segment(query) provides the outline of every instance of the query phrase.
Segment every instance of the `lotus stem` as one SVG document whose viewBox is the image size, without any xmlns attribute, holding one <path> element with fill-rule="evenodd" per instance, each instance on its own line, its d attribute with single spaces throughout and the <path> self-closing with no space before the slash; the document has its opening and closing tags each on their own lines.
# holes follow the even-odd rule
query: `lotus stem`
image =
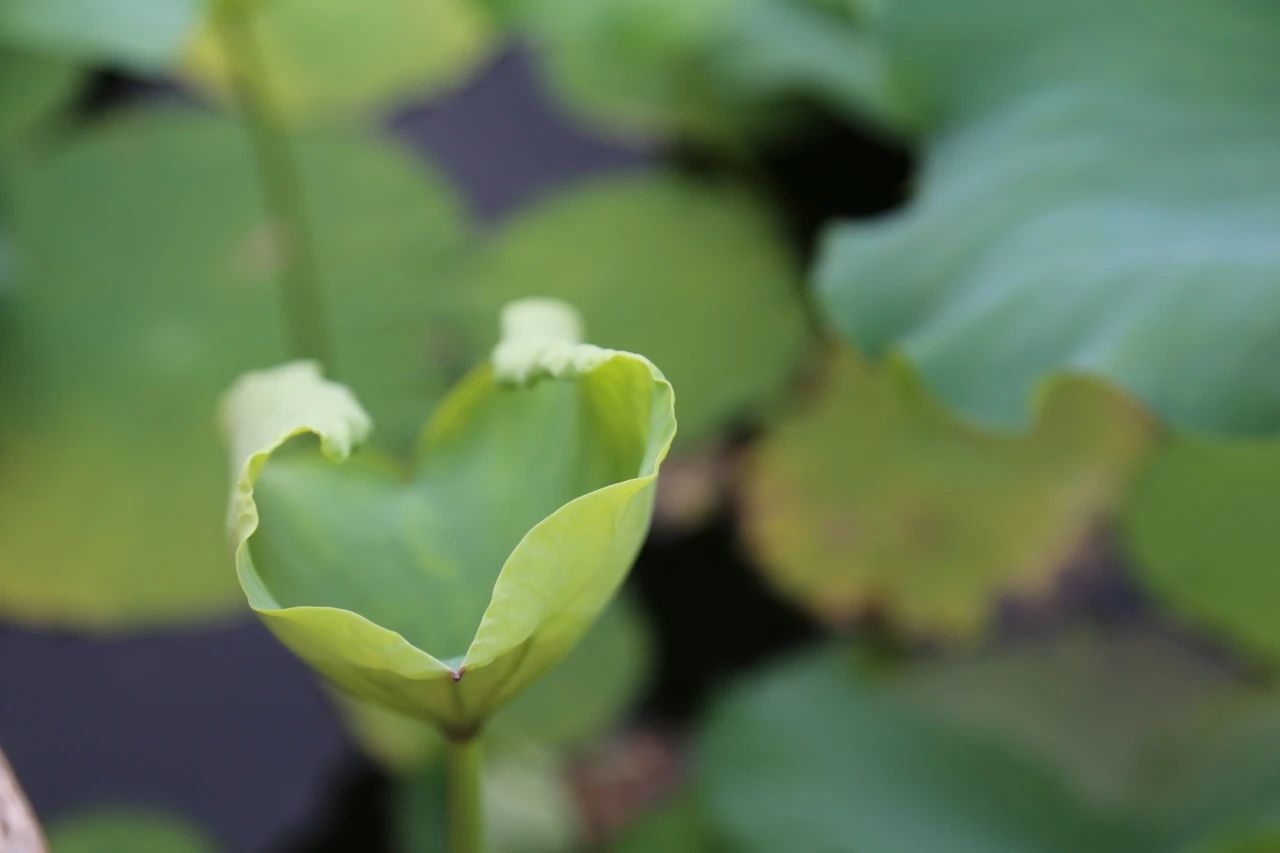
<svg viewBox="0 0 1280 853">
<path fill-rule="evenodd" d="M 215 24 L 226 59 L 235 100 L 249 135 L 270 227 L 272 243 L 279 255 L 280 271 L 279 280 L 287 338 L 296 357 L 318 359 L 331 373 L 334 368 L 328 337 L 313 236 L 308 225 L 299 171 L 293 149 L 270 95 L 267 75 L 254 31 L 253 4 L 226 0 L 216 7 Z"/>
<path fill-rule="evenodd" d="M 446 742 L 446 783 L 449 853 L 484 853 L 484 820 L 481 782 L 482 776 L 482 757 L 479 737 L 475 735 L 460 739 L 449 738 Z"/>
</svg>

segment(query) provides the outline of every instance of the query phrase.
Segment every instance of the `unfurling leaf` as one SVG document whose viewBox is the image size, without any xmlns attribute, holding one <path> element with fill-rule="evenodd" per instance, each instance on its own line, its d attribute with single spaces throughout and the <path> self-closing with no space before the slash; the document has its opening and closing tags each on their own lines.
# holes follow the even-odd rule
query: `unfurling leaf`
<svg viewBox="0 0 1280 853">
<path fill-rule="evenodd" d="M 528 303 L 508 314 L 505 328 L 521 331 L 521 343 L 505 340 L 498 352 L 506 382 L 491 364 L 477 369 L 442 402 L 423 434 L 414 472 L 402 475 L 391 461 L 368 449 L 352 454 L 368 432 L 369 420 L 349 391 L 322 378 L 314 364 L 298 363 L 243 377 L 229 393 L 223 414 L 235 455 L 231 524 L 238 576 L 251 606 L 286 645 L 331 681 L 358 698 L 431 722 L 452 734 L 468 733 L 566 654 L 604 608 L 628 571 L 651 519 L 657 471 L 675 435 L 674 394 L 661 372 L 642 356 L 528 333 Z M 309 433 L 319 441 L 288 442 Z"/>
</svg>

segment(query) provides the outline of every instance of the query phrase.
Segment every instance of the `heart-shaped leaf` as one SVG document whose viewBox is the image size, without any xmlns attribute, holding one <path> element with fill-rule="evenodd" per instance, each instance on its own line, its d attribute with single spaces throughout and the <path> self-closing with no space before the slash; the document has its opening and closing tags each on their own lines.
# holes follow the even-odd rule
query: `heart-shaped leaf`
<svg viewBox="0 0 1280 853">
<path fill-rule="evenodd" d="M 1141 411 L 1119 393 L 1081 379 L 1057 383 L 1048 394 L 1034 430 L 1023 436 L 995 437 L 970 429 L 937 409 L 899 363 L 871 368 L 850 351 L 842 351 L 831 365 L 819 398 L 805 409 L 778 423 L 753 450 L 743 488 L 747 537 L 768 577 L 785 595 L 837 625 L 875 607 L 894 625 L 913 633 L 947 637 L 968 637 L 985 627 L 1002 593 L 1046 590 L 1097 519 L 1116 502 L 1147 442 L 1149 427 Z"/>
<path fill-rule="evenodd" d="M 641 356 L 571 342 L 573 318 L 553 302 L 514 305 L 504 316 L 506 332 L 490 364 L 479 368 L 443 401 L 424 433 L 416 468 L 408 478 L 368 451 L 339 466 L 370 429 L 370 420 L 346 389 L 321 379 L 314 365 L 299 363 L 243 378 L 230 393 L 225 410 L 236 475 L 232 519 L 238 575 L 250 604 L 284 643 L 329 679 L 355 696 L 433 723 L 451 734 L 467 734 L 565 655 L 604 608 L 630 567 L 651 518 L 657 471 L 676 433 L 671 387 L 652 364 Z M 279 449 L 302 432 L 318 435 L 320 445 Z"/>
<path fill-rule="evenodd" d="M 985 424 L 1024 424 L 1033 390 L 1047 373 L 1092 373 L 1119 384 L 1175 426 L 1218 432 L 1259 433 L 1280 428 L 1280 166 L 1280 6 L 1268 0 L 1126 0 L 1024 0 L 886 0 L 877 32 L 891 74 L 911 93 L 924 153 L 916 198 L 906 209 L 878 221 L 844 223 L 829 233 L 817 275 L 826 307 L 839 328 L 868 351 L 901 350 L 918 367 L 928 387 L 946 402 Z"/>
</svg>

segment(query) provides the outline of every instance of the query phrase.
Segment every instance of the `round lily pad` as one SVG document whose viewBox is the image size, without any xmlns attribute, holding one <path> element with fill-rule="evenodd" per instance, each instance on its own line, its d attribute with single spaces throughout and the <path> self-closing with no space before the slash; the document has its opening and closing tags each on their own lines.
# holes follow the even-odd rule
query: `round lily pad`
<svg viewBox="0 0 1280 853">
<path fill-rule="evenodd" d="M 228 473 L 216 423 L 217 398 L 239 372 L 287 357 L 278 289 L 279 257 L 263 207 L 247 140 L 238 126 L 206 116 L 172 111 L 130 115 L 98 125 L 16 177 L 11 188 L 13 280 L 0 347 L 0 507 L 0 614 L 28 623 L 97 628 L 151 626 L 229 612 L 241 605 L 222 525 Z M 453 193 L 437 175 L 393 146 L 362 137 L 337 135 L 298 143 L 308 218 L 314 227 L 337 375 L 359 381 L 379 424 L 378 443 L 397 452 L 407 449 L 435 398 L 471 358 L 447 309 L 449 271 L 467 235 L 466 217 Z"/>
<path fill-rule="evenodd" d="M 293 119 L 324 118 L 378 110 L 461 83 L 488 56 L 495 45 L 493 27 L 483 4 L 472 0 L 331 0 L 319 3 L 308 0 L 271 0 L 249 4 L 247 12 L 262 61 L 263 81 L 276 107 Z M 188 45 L 180 73 L 193 85 L 227 100 L 232 90 L 225 51 L 212 16 Z"/>
<path fill-rule="evenodd" d="M 660 365 L 680 394 L 680 433 L 676 448 L 686 451 L 709 442 L 734 423 L 758 418 L 780 399 L 808 349 L 810 338 L 797 264 L 776 223 L 756 200 L 736 189 L 663 174 L 645 173 L 598 180 L 554 194 L 520 213 L 488 239 L 466 277 L 470 294 L 486 315 L 510 300 L 532 295 L 565 299 L 581 312 L 592 340 L 602 345 L 644 353 Z"/>
</svg>

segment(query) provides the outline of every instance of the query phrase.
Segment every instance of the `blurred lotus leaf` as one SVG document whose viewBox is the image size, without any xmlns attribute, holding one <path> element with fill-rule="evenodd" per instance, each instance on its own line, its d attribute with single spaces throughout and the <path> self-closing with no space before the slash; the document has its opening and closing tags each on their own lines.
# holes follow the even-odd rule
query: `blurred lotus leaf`
<svg viewBox="0 0 1280 853">
<path fill-rule="evenodd" d="M 157 72 L 166 70 L 177 58 L 185 41 L 199 23 L 204 13 L 207 0 L 5 0 L 0 6 L 0 43 L 31 50 L 54 57 L 129 67 L 136 70 Z"/>
<path fill-rule="evenodd" d="M 505 302 L 533 293 L 564 299 L 580 309 L 594 338 L 604 345 L 645 353 L 658 362 L 682 395 L 679 451 L 708 443 L 736 419 L 757 417 L 779 400 L 807 350 L 809 338 L 797 264 L 767 211 L 744 193 L 724 186 L 706 185 L 668 175 L 642 174 L 596 181 L 557 194 L 519 214 L 483 246 L 467 277 L 467 289 L 486 314 Z"/>
<path fill-rule="evenodd" d="M 102 628 L 154 626 L 230 612 L 244 600 L 225 565 L 219 518 L 226 473 L 213 417 L 219 393 L 244 370 L 285 359 L 276 279 L 280 264 L 243 131 L 233 124 L 184 111 L 124 115 L 99 124 L 14 174 L 8 189 L 13 280 L 5 295 L 4 333 L 0 345 L 0 613 L 31 624 Z M 449 276 L 470 226 L 455 195 L 439 176 L 395 147 L 358 136 L 336 134 L 297 141 L 308 215 L 315 235 L 338 375 L 359 384 L 380 427 L 380 444 L 398 453 L 409 446 L 431 405 L 474 358 L 475 344 L 460 337 Z"/>
<path fill-rule="evenodd" d="M 60 109 L 66 107 L 79 92 L 84 78 L 84 71 L 75 63 L 24 52 L 0 48 L 0 91 L 5 92 L 0 102 L 0 150 L 38 128 Z"/>
<path fill-rule="evenodd" d="M 793 659 L 741 686 L 716 707 L 701 737 L 699 792 L 708 817 L 736 851 L 856 849 L 862 853 L 928 850 L 1039 853 L 1172 853 L 1233 848 L 1205 845 L 1206 839 L 1264 838 L 1280 827 L 1280 705 L 1274 695 L 1212 670 L 1216 664 L 1172 642 L 1139 635 L 1077 636 L 1036 648 L 877 673 L 844 650 L 823 650 Z"/>
<path fill-rule="evenodd" d="M 244 11 L 258 43 L 265 85 L 278 111 L 293 119 L 325 119 L 349 114 L 385 110 L 408 100 L 460 84 L 492 53 L 495 36 L 492 24 L 481 3 L 470 0 L 273 0 L 247 3 Z M 217 15 L 211 16 L 188 45 L 181 69 L 182 76 L 195 86 L 229 101 L 233 89 Z"/>
<path fill-rule="evenodd" d="M 542 73 L 561 102 L 578 117 L 602 129 L 623 135 L 682 137 L 713 146 L 738 149 L 747 137 L 785 125 L 788 119 L 816 101 L 860 118 L 897 118 L 904 108 L 890 83 L 877 41 L 871 35 L 871 12 L 865 3 L 824 0 L 705 0 L 695 3 L 669 0 L 492 0 L 536 49 Z"/>
<path fill-rule="evenodd" d="M 666 853 L 728 853 L 729 849 L 716 840 L 701 806 L 693 792 L 682 791 L 633 823 L 615 842 L 608 846 L 609 853 L 652 853 L 657 850 Z"/>
<path fill-rule="evenodd" d="M 1046 373 L 1094 374 L 1127 390 L 1176 427 L 1237 434 L 1264 433 L 1280 428 L 1280 197 L 1280 62 L 1280 5 L 1268 0 L 1205 3 L 1200 0 L 1025 0 L 885 0 L 876 29 L 889 75 L 908 99 L 914 121 L 902 130 L 920 135 L 923 160 L 913 203 L 880 221 L 844 223 L 829 231 L 818 270 L 820 292 L 831 317 L 848 337 L 869 352 L 898 351 L 917 366 L 930 392 L 971 417 L 994 426 L 1026 423 L 1029 399 Z"/>
<path fill-rule="evenodd" d="M 370 420 L 346 388 L 321 379 L 314 364 L 303 362 L 243 377 L 228 395 L 224 411 L 237 479 L 231 513 L 238 576 L 251 606 L 284 643 L 331 681 L 356 697 L 432 723 L 453 736 L 468 734 L 566 655 L 605 607 L 630 568 L 651 519 L 657 471 L 676 433 L 671 387 L 652 364 L 642 356 L 575 343 L 576 317 L 560 303 L 531 299 L 504 311 L 504 334 L 490 364 L 477 369 L 444 400 L 424 431 L 415 472 L 404 476 L 387 460 L 367 451 L 338 466 L 370 431 Z M 283 447 L 290 438 L 307 432 L 319 437 L 316 443 Z"/>
<path fill-rule="evenodd" d="M 54 853 L 214 853 L 218 848 L 199 831 L 182 820 L 167 815 L 130 808 L 119 807 L 98 809 L 56 821 L 48 827 L 50 850 Z"/>
<path fill-rule="evenodd" d="M 1185 639 L 1130 626 L 1108 630 L 1077 629 L 1059 636 L 1030 638 L 1015 645 L 952 654 L 905 669 L 892 685 L 895 692 L 921 708 L 944 708 L 948 719 L 1035 753 L 1053 763 L 1089 801 L 1112 807 L 1131 806 L 1168 781 L 1172 757 L 1206 726 L 1267 695 L 1232 672 L 1221 660 L 1190 646 Z"/>
<path fill-rule="evenodd" d="M 770 580 L 783 594 L 829 622 L 841 624 L 873 607 L 906 632 L 954 639 L 972 636 L 986 626 L 1002 593 L 1046 591 L 1102 513 L 1118 499 L 1148 441 L 1149 425 L 1140 410 L 1120 394 L 1083 379 L 1064 380 L 1048 389 L 1035 429 L 1025 435 L 993 436 L 955 422 L 928 400 L 908 370 L 896 362 L 872 368 L 848 350 L 834 358 L 816 401 L 776 425 L 754 449 L 743 483 L 745 534 Z"/>
<path fill-rule="evenodd" d="M 713 712 L 699 745 L 700 790 L 709 819 L 736 853 L 852 850 L 867 853 L 937 850 L 952 853 L 989 853 L 1014 850 L 1024 853 L 1135 853 L 1149 849 L 1146 832 L 1087 804 L 1050 767 L 996 737 L 984 736 L 924 713 L 882 689 L 844 653 L 832 649 L 775 666 L 729 694 Z"/>
<path fill-rule="evenodd" d="M 1142 580 L 1175 613 L 1191 619 L 1273 662 L 1280 661 L 1280 626 L 1275 606 L 1280 590 L 1280 520 L 1274 509 L 1275 486 L 1280 480 L 1280 442 L 1273 440 L 1231 441 L 1181 436 L 1166 441 L 1137 479 L 1122 518 L 1127 547 Z"/>
<path fill-rule="evenodd" d="M 615 600 L 561 662 L 495 714 L 485 729 L 487 752 L 501 752 L 534 744 L 547 748 L 569 748 L 586 744 L 606 734 L 634 704 L 650 672 L 650 629 L 635 604 L 624 595 Z M 340 708 L 360 746 L 381 765 L 399 774 L 415 771 L 442 755 L 443 740 L 436 728 L 417 719 L 339 694 Z"/>
<path fill-rule="evenodd" d="M 1218 839 L 1196 848 L 1194 853 L 1274 853 L 1280 849 L 1280 830 L 1268 831 L 1263 830 L 1258 832 L 1246 832 L 1233 834 L 1226 838 Z"/>
<path fill-rule="evenodd" d="M 580 118 L 607 130 L 631 134 L 662 135 L 686 133 L 717 139 L 732 131 L 731 116 L 725 115 L 702 65 L 708 45 L 733 13 L 740 0 L 587 0 L 506 0 L 501 5 L 522 36 L 537 49 L 542 72 L 560 101 Z"/>
<path fill-rule="evenodd" d="M 846 0 L 737 0 L 735 9 L 708 48 L 707 68 L 716 90 L 744 127 L 767 130 L 777 127 L 781 115 L 804 104 L 817 102 L 852 119 L 890 127 L 908 121 L 907 106 L 898 94 L 882 54 L 882 47 L 875 35 L 874 3 Z"/>
</svg>

